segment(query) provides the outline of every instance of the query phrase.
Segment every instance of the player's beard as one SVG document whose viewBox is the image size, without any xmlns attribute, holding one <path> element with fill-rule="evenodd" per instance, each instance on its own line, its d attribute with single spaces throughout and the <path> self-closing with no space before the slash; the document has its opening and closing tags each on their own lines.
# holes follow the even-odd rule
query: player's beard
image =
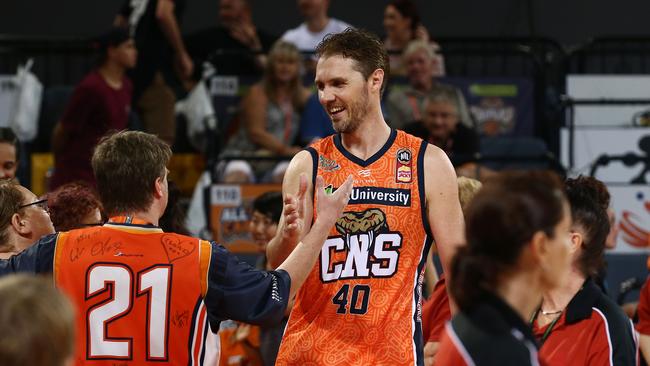
<svg viewBox="0 0 650 366">
<path fill-rule="evenodd" d="M 360 96 L 350 104 L 348 106 L 346 111 L 348 115 L 348 118 L 337 122 L 333 122 L 333 128 L 338 133 L 350 133 L 356 131 L 368 112 L 369 102 L 369 94 L 367 89 L 363 88 Z"/>
</svg>

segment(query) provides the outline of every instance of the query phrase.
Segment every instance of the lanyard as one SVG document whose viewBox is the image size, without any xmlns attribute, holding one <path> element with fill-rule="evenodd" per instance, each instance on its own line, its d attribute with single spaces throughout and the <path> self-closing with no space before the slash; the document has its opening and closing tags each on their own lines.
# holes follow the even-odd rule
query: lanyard
<svg viewBox="0 0 650 366">
<path fill-rule="evenodd" d="M 548 326 L 546 330 L 539 341 L 540 342 L 540 346 L 543 345 L 546 340 L 549 336 L 554 327 L 559 319 L 563 316 L 561 312 Z M 538 316 L 541 310 L 541 308 L 537 310 L 533 316 L 530 321 L 530 325 L 532 326 L 535 320 Z"/>
<path fill-rule="evenodd" d="M 150 222 L 136 217 L 130 216 L 126 215 L 128 216 L 118 216 L 110 217 L 109 219 L 109 223 L 121 223 L 139 225 L 152 225 Z"/>
</svg>

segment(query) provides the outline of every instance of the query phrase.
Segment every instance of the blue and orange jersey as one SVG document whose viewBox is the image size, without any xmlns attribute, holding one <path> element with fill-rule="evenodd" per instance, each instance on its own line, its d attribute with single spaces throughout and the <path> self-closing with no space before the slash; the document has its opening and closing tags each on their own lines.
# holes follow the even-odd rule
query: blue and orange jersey
<svg viewBox="0 0 650 366">
<path fill-rule="evenodd" d="M 343 216 L 336 222 L 322 248 L 319 259 L 299 292 L 286 329 L 277 361 L 277 365 L 407 365 L 422 364 L 421 286 L 425 261 L 432 239 L 426 218 L 423 171 L 426 142 L 400 131 L 394 130 L 381 150 L 367 160 L 361 160 L 344 149 L 339 135 L 328 137 L 314 144 L 310 149 L 314 163 L 314 177 L 319 174 L 324 178 L 327 189 L 336 190 L 351 174 L 354 178 L 354 188 Z"/>
<path fill-rule="evenodd" d="M 164 232 L 158 227 L 124 217 L 115 217 L 103 226 L 76 230 L 47 236 L 22 253 L 7 260 L 0 261 L 0 275 L 15 272 L 52 272 L 55 285 L 69 296 L 77 311 L 75 365 L 204 365 L 210 350 L 206 342 L 210 329 L 217 331 L 221 320 L 232 319 L 265 326 L 279 324 L 286 309 L 291 279 L 285 271 L 266 272 L 257 270 L 239 260 L 220 245 L 190 237 Z"/>
<path fill-rule="evenodd" d="M 171 233 L 164 233 L 160 228 L 132 225 L 125 225 L 109 223 L 102 227 L 73 231 L 59 234 L 53 268 L 55 285 L 67 294 L 74 304 L 78 313 L 76 353 L 78 365 L 109 365 L 118 360 L 171 362 L 178 364 L 198 364 L 204 347 L 204 339 L 208 326 L 207 315 L 203 299 L 207 291 L 207 277 L 212 248 L 208 242 Z M 135 331 L 136 324 L 142 328 Z"/>
</svg>

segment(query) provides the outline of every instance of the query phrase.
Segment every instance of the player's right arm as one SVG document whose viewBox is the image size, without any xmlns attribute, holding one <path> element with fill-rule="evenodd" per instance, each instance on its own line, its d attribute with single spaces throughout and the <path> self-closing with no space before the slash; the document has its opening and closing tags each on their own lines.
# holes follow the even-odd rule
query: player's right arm
<svg viewBox="0 0 650 366">
<path fill-rule="evenodd" d="M 266 251 L 268 262 L 272 268 L 276 268 L 289 256 L 299 242 L 306 234 L 310 229 L 313 213 L 313 190 L 311 178 L 313 174 L 314 165 L 310 152 L 303 150 L 294 156 L 285 174 L 282 188 L 284 201 L 283 212 L 280 219 L 275 237 L 269 242 Z M 297 225 L 288 225 L 286 217 L 288 213 L 287 210 L 295 211 L 296 215 L 302 218 Z M 304 199 L 301 204 L 300 197 L 292 195 L 296 192 L 301 192 L 300 185 L 301 180 L 300 177 L 302 173 L 308 178 L 305 184 L 304 191 Z"/>
</svg>

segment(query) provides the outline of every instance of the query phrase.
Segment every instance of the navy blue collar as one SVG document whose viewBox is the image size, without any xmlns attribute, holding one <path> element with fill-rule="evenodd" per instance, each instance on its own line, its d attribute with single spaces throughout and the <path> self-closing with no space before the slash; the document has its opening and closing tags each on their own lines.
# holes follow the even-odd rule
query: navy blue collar
<svg viewBox="0 0 650 366">
<path fill-rule="evenodd" d="M 342 143 L 341 134 L 336 134 L 333 139 L 336 147 L 344 156 L 352 162 L 362 167 L 366 167 L 376 161 L 384 155 L 387 150 L 391 147 L 395 140 L 397 135 L 397 130 L 391 128 L 391 134 L 386 142 L 379 151 L 366 160 L 362 160 L 345 149 Z"/>
</svg>

